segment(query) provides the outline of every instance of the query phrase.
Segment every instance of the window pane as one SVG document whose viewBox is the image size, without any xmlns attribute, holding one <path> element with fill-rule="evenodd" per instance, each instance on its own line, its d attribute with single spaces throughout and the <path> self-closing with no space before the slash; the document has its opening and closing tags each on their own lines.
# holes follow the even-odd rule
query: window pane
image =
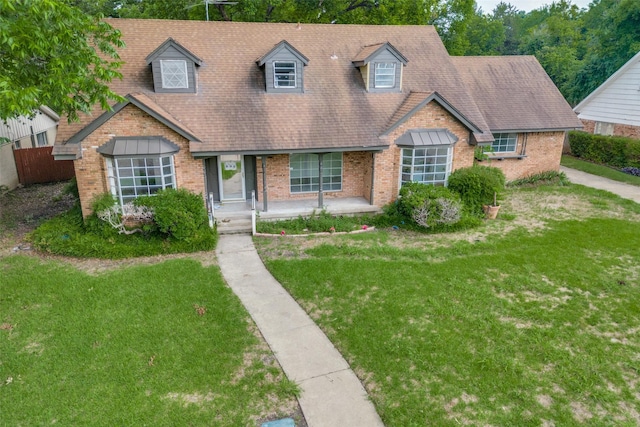
<svg viewBox="0 0 640 427">
<path fill-rule="evenodd" d="M 517 134 L 513 133 L 501 133 L 497 134 L 494 134 L 494 141 L 492 144 L 492 152 L 515 152 L 517 145 Z"/>
<path fill-rule="evenodd" d="M 403 164 L 401 168 L 401 183 L 414 182 L 419 182 L 436 185 L 445 185 L 451 167 L 452 157 L 452 147 L 442 146 L 444 147 L 434 147 L 426 149 L 403 149 Z"/>
<path fill-rule="evenodd" d="M 296 66 L 295 62 L 274 62 L 274 83 L 275 87 L 294 88 L 296 87 Z"/>
<path fill-rule="evenodd" d="M 172 89 L 188 88 L 187 66 L 185 60 L 162 60 L 160 61 L 162 77 L 162 88 Z"/>
<path fill-rule="evenodd" d="M 374 84 L 375 88 L 393 88 L 395 85 L 395 71 L 396 63 L 375 63 L 375 71 Z"/>
<path fill-rule="evenodd" d="M 120 196 L 121 203 L 126 203 L 141 195 L 148 195 L 153 194 L 164 188 L 175 188 L 175 178 L 173 174 L 173 156 L 166 157 L 130 158 L 116 158 L 114 161 L 116 171 L 117 183 L 116 194 Z M 165 165 L 163 168 L 159 165 Z"/>
<path fill-rule="evenodd" d="M 306 192 L 314 192 L 319 190 L 319 173 L 318 154 L 304 153 L 306 154 L 290 154 L 290 190 L 293 193 Z M 340 191 L 342 188 L 342 153 L 327 153 L 323 155 L 323 167 L 322 174 L 323 190 L 328 191 Z"/>
</svg>

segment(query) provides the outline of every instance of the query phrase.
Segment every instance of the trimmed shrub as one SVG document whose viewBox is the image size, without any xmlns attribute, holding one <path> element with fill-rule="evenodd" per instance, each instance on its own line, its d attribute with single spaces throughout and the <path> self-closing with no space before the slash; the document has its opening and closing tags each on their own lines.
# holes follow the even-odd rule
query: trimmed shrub
<svg viewBox="0 0 640 427">
<path fill-rule="evenodd" d="M 415 223 L 424 228 L 428 228 L 440 225 L 449 225 L 457 223 L 461 218 L 462 204 L 458 195 L 444 187 L 415 183 L 406 183 L 400 190 L 399 207 L 400 212 L 405 216 L 412 219 Z"/>
<path fill-rule="evenodd" d="M 627 167 L 640 167 L 640 140 L 625 137 L 611 136 L 595 135 L 580 131 L 571 131 L 569 134 L 569 142 L 572 154 L 576 157 L 596 163 L 618 168 Z"/>
<path fill-rule="evenodd" d="M 448 188 L 460 195 L 462 200 L 469 211 L 481 215 L 483 212 L 482 205 L 492 204 L 495 194 L 500 197 L 505 187 L 506 177 L 500 168 L 475 165 L 474 166 L 458 169 L 449 176 L 448 183 Z"/>
<path fill-rule="evenodd" d="M 198 236 L 201 231 L 208 231 L 208 215 L 202 197 L 190 192 L 185 189 L 167 189 L 158 191 L 154 196 L 146 196 L 137 198 L 133 203 L 138 206 L 145 206 L 154 210 L 154 223 L 147 227 L 148 231 L 158 231 L 165 234 L 174 239 L 179 240 L 187 240 Z"/>
</svg>

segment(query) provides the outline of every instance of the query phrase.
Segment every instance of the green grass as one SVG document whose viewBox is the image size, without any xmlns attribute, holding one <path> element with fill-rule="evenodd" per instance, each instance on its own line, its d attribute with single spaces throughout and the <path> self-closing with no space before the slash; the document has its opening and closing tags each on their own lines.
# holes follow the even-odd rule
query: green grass
<svg viewBox="0 0 640 427">
<path fill-rule="evenodd" d="M 75 207 L 71 210 L 47 221 L 31 233 L 29 237 L 34 247 L 41 251 L 66 256 L 88 258 L 119 259 L 135 257 L 177 253 L 187 253 L 206 250 L 210 250 L 215 247 L 217 240 L 217 233 L 208 227 L 201 228 L 193 237 L 183 240 L 171 239 L 158 234 L 145 234 L 137 233 L 129 235 L 118 233 L 107 225 L 102 225 L 102 230 L 93 230 L 84 226 L 79 208 Z M 94 222 L 102 222 L 95 218 Z"/>
<path fill-rule="evenodd" d="M 327 232 L 348 232 L 361 229 L 366 225 L 370 226 L 373 221 L 373 216 L 366 215 L 362 216 L 355 216 L 333 215 L 324 210 L 318 213 L 314 212 L 307 217 L 298 216 L 297 218 L 273 221 L 258 221 L 257 226 L 258 233 L 273 234 L 279 234 L 283 231 L 287 234 L 299 234 Z"/>
<path fill-rule="evenodd" d="M 41 262 L 34 258 L 14 256 L 0 259 L 0 401 L 2 425 L 186 425 L 247 426 L 256 425 L 259 418 L 276 414 L 283 403 L 291 402 L 296 389 L 284 376 L 268 350 L 249 329 L 250 321 L 240 302 L 223 283 L 217 267 L 205 268 L 193 260 L 175 260 L 156 265 L 128 268 L 92 276 L 59 263 Z"/>
<path fill-rule="evenodd" d="M 639 186 L 640 186 L 640 178 L 632 175 L 621 172 L 613 168 L 589 162 L 567 155 L 562 155 L 561 165 L 571 168 L 617 181 Z"/>
<path fill-rule="evenodd" d="M 640 337 L 640 268 L 638 208 L 616 198 L 579 190 L 577 194 L 589 198 L 592 206 L 584 218 L 564 220 L 547 219 L 543 228 L 511 227 L 511 231 L 487 233 L 483 237 L 446 240 L 445 236 L 404 235 L 382 232 L 324 239 L 322 244 L 310 245 L 301 256 L 281 255 L 269 258 L 261 247 L 268 268 L 317 321 L 360 376 L 387 427 L 481 425 L 522 426 L 637 425 Z M 571 196 L 570 186 L 557 189 L 524 189 L 525 197 L 539 191 L 541 197 Z M 504 230 L 505 225 L 529 219 L 519 211 L 510 222 L 494 221 L 484 229 Z M 616 217 L 597 216 L 599 203 L 626 213 Z M 549 208 L 534 206 L 546 215 Z"/>
</svg>

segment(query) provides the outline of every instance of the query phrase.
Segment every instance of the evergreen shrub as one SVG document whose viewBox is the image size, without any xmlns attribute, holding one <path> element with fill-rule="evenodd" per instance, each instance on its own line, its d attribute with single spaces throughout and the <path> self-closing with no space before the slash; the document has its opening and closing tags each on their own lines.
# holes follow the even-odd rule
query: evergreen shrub
<svg viewBox="0 0 640 427">
<path fill-rule="evenodd" d="M 448 183 L 448 188 L 453 191 L 459 194 L 466 207 L 471 213 L 482 214 L 483 212 L 482 206 L 492 204 L 494 199 L 494 194 L 499 198 L 504 190 L 506 179 L 504 174 L 501 169 L 493 167 L 474 165 L 474 166 L 458 169 L 449 176 Z"/>
</svg>

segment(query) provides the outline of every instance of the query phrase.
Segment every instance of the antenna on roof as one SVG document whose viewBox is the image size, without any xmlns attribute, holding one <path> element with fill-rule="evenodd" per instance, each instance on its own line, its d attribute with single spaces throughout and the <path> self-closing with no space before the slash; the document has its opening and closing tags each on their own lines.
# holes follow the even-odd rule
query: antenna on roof
<svg viewBox="0 0 640 427">
<path fill-rule="evenodd" d="M 205 3 L 206 21 L 209 21 L 209 4 L 218 5 L 235 5 L 239 3 L 237 2 L 230 1 L 224 0 L 203 0 L 204 5 Z M 200 5 L 200 3 L 197 3 L 186 7 L 188 8 L 192 8 Z"/>
</svg>

